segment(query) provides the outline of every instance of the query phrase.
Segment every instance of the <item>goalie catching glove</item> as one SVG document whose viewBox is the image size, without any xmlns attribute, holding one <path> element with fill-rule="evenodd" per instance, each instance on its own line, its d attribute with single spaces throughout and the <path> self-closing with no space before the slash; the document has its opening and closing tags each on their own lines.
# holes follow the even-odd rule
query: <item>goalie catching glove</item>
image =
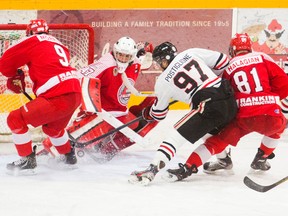
<svg viewBox="0 0 288 216">
<path fill-rule="evenodd" d="M 25 88 L 26 84 L 25 83 L 25 77 L 24 73 L 21 73 L 7 79 L 7 88 L 13 92 L 17 94 L 22 93 Z"/>
<path fill-rule="evenodd" d="M 140 56 L 143 56 L 148 52 L 152 53 L 154 49 L 153 45 L 151 43 L 147 42 L 140 42 L 136 44 L 137 48 L 137 50 L 138 50 L 136 55 L 139 59 Z"/>
</svg>

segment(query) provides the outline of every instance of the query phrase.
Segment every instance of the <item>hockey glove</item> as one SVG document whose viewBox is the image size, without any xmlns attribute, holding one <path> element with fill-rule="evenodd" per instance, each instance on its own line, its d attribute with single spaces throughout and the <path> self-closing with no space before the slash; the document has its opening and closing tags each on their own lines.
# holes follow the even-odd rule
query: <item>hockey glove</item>
<svg viewBox="0 0 288 216">
<path fill-rule="evenodd" d="M 148 52 L 152 53 L 154 49 L 152 44 L 148 42 L 141 42 L 137 43 L 137 49 L 138 51 L 136 55 L 138 58 L 145 55 Z"/>
<path fill-rule="evenodd" d="M 142 111 L 145 107 L 153 105 L 154 102 L 156 97 L 146 97 L 140 104 L 131 106 L 129 109 L 129 113 L 130 112 L 136 116 L 137 116 L 137 117 L 142 115 Z"/>
<path fill-rule="evenodd" d="M 17 94 L 22 93 L 25 89 L 26 84 L 25 83 L 25 77 L 24 73 L 20 74 L 14 76 L 7 79 L 7 88 Z"/>
<path fill-rule="evenodd" d="M 142 116 L 145 121 L 149 122 L 153 122 L 154 120 L 154 119 L 150 114 L 150 112 L 151 106 L 147 106 L 149 107 L 145 107 L 142 112 Z"/>
</svg>

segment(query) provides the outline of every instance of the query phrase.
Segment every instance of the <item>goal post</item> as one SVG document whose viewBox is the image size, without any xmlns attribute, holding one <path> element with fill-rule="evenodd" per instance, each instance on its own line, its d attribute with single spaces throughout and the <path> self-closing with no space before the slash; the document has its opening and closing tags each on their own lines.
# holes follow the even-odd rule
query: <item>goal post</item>
<svg viewBox="0 0 288 216">
<path fill-rule="evenodd" d="M 49 24 L 49 34 L 54 36 L 69 49 L 71 59 L 70 64 L 77 69 L 79 69 L 94 62 L 94 30 L 90 25 L 86 24 Z M 28 99 L 22 94 L 16 94 L 7 89 L 6 82 L 7 78 L 0 73 L 0 142 L 6 142 L 11 139 L 11 133 L 7 125 L 6 120 L 9 112 L 18 108 L 28 102 Z M 0 56 L 12 45 L 16 43 L 20 39 L 26 36 L 26 24 L 0 24 Z M 23 70 L 25 74 L 26 92 L 33 97 L 32 88 L 32 83 L 29 77 L 28 67 L 23 66 Z M 37 130 L 32 135 L 34 141 L 43 139 L 43 135 L 41 131 Z"/>
</svg>

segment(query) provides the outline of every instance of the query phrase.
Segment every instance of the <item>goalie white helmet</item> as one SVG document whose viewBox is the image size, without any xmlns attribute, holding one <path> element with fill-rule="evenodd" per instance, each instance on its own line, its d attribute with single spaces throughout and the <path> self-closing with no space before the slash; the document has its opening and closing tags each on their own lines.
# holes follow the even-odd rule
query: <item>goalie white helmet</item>
<svg viewBox="0 0 288 216">
<path fill-rule="evenodd" d="M 117 63 L 119 73 L 123 73 L 130 63 L 134 61 L 135 57 L 136 57 L 137 49 L 135 41 L 131 38 L 126 36 L 119 39 L 114 45 L 113 50 L 113 54 Z"/>
</svg>

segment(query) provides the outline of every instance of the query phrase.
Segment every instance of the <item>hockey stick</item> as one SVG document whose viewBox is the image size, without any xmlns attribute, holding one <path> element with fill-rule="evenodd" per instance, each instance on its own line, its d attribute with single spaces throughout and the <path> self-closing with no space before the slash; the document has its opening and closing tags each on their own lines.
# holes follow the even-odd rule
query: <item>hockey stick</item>
<svg viewBox="0 0 288 216">
<path fill-rule="evenodd" d="M 126 87 L 130 92 L 136 96 L 154 97 L 156 95 L 154 94 L 144 94 L 138 91 L 130 82 L 126 74 L 127 73 L 122 73 L 121 76 L 123 82 Z"/>
<path fill-rule="evenodd" d="M 143 117 L 141 116 L 138 117 L 129 122 L 112 130 L 93 139 L 86 142 L 79 143 L 69 132 L 68 134 L 70 139 L 75 143 L 75 147 L 79 148 L 83 148 L 90 144 L 102 139 L 109 136 L 110 135 L 121 130 L 122 129 L 130 125 L 143 119 Z"/>
<path fill-rule="evenodd" d="M 281 183 L 285 183 L 283 182 L 288 181 L 288 176 L 287 176 L 276 182 L 270 185 L 265 186 L 258 184 L 249 178 L 250 177 L 245 176 L 243 181 L 245 185 L 251 189 L 256 191 L 259 192 L 263 193 L 268 191 L 281 184 Z"/>
<path fill-rule="evenodd" d="M 25 97 L 31 101 L 32 100 L 34 99 L 24 90 L 20 80 L 19 80 L 17 84 L 21 89 L 20 91 L 23 95 L 24 94 Z M 23 75 L 24 73 L 24 71 L 22 69 L 18 68 L 17 71 L 18 76 L 19 75 Z"/>
<path fill-rule="evenodd" d="M 100 140 L 116 132 L 120 131 L 125 128 L 132 124 L 141 121 L 139 120 L 143 120 L 143 116 L 142 115 L 125 124 L 122 123 L 122 125 L 117 127 L 112 130 L 107 132 L 107 133 L 100 135 L 100 136 L 86 142 L 79 143 L 69 132 L 68 134 L 70 138 L 75 144 L 75 146 L 79 148 L 83 148 L 90 144 Z M 130 134 L 124 134 L 127 135 L 131 134 L 131 138 L 129 135 L 128 137 L 134 141 L 137 142 L 137 141 L 140 142 L 142 137 L 136 132 L 129 128 L 129 131 L 126 131 Z M 169 104 L 169 107 L 179 101 L 176 100 L 171 102 Z M 111 119 L 117 119 L 111 116 L 110 116 Z M 111 121 L 106 121 L 109 123 L 111 123 Z M 101 113 L 100 111 L 99 115 Z"/>
<path fill-rule="evenodd" d="M 26 97 L 26 98 L 30 100 L 30 101 L 34 99 L 25 91 L 21 90 L 21 94 L 22 92 Z"/>
</svg>

